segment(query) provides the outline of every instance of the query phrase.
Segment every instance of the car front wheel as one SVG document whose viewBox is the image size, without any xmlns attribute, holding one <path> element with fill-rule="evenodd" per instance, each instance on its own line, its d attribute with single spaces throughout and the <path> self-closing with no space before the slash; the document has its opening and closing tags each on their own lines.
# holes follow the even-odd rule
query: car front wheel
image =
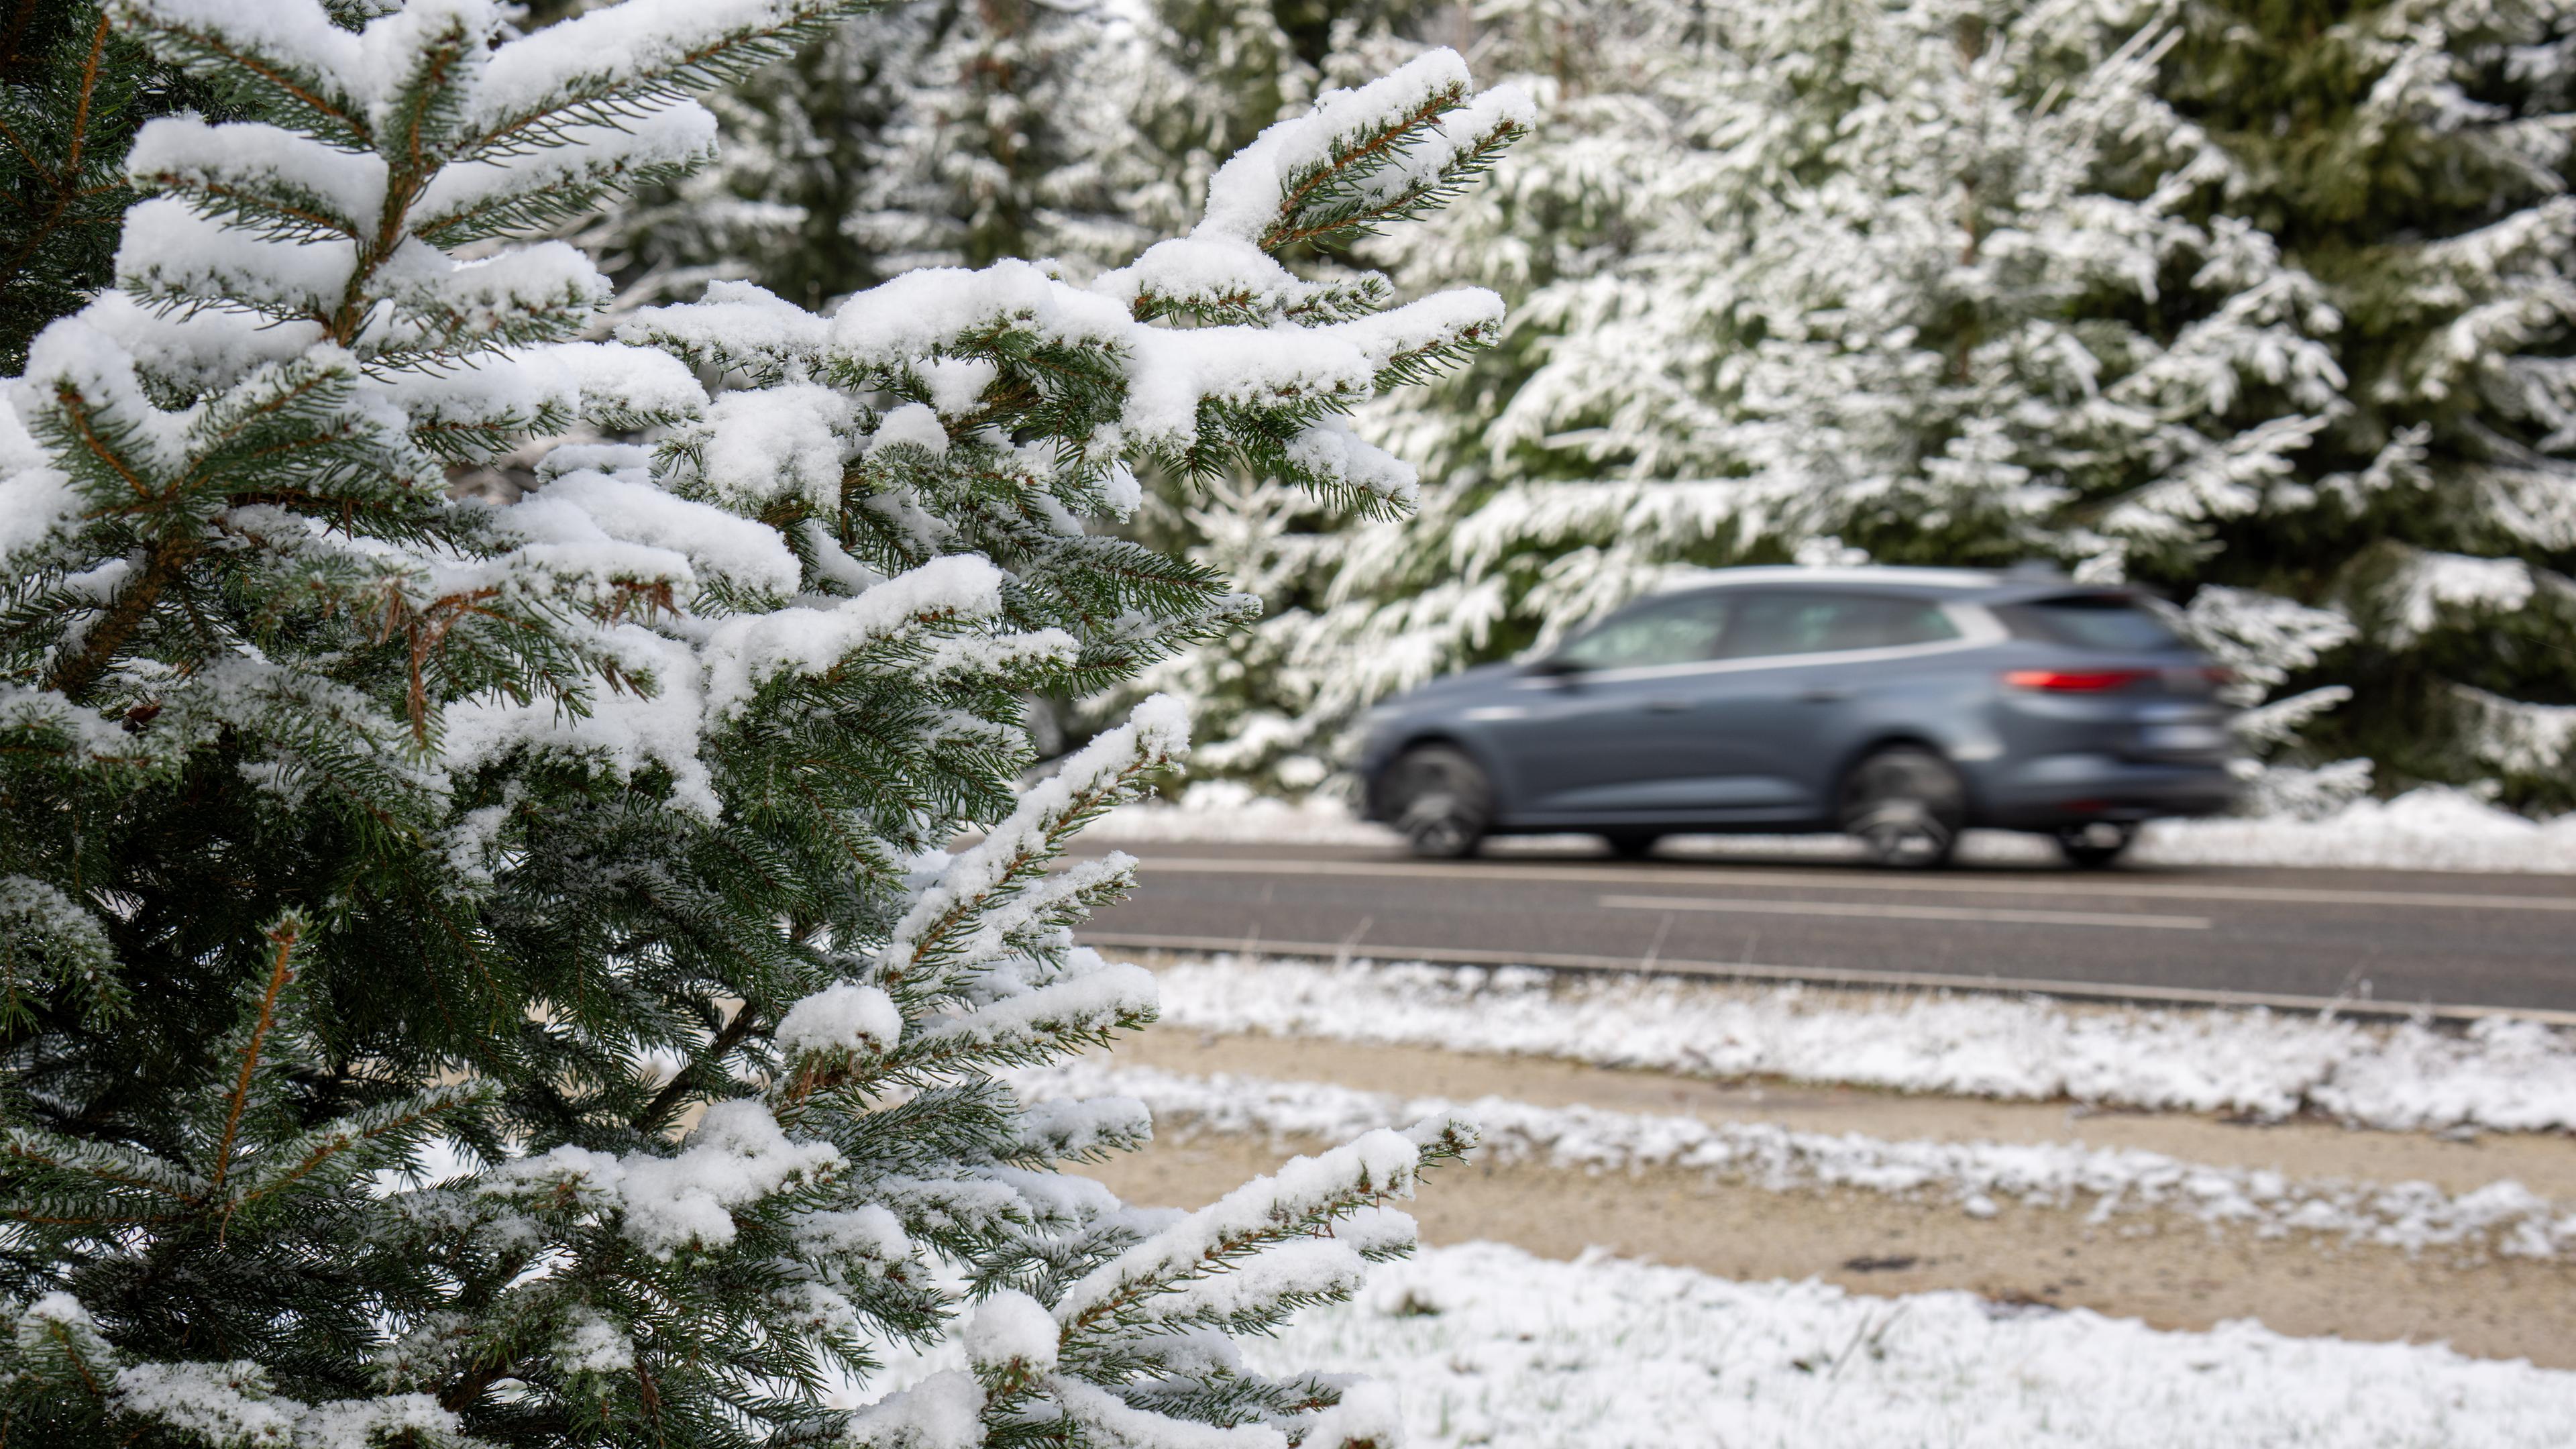
<svg viewBox="0 0 2576 1449">
<path fill-rule="evenodd" d="M 1859 839 L 1875 862 L 1890 867 L 1925 869 L 1946 865 L 1954 852 L 1966 818 L 1966 790 L 1957 773 L 1940 755 L 1921 747 L 1899 746 L 1877 751 L 1856 764 L 1846 776 L 1839 793 L 1840 828 Z"/>
<path fill-rule="evenodd" d="M 1493 793 L 1484 771 L 1465 753 L 1447 746 L 1424 746 L 1407 752 L 1391 766 L 1384 787 L 1385 817 L 1405 836 L 1414 855 L 1429 858 L 1456 859 L 1475 855 L 1493 820 Z"/>
</svg>

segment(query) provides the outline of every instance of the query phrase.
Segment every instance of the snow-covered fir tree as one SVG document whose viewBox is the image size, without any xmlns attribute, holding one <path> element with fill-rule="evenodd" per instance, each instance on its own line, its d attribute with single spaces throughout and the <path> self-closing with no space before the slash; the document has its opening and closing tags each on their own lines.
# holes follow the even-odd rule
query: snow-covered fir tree
<svg viewBox="0 0 2576 1449">
<path fill-rule="evenodd" d="M 1061 259 L 1086 275 L 1129 255 L 1165 229 L 1187 226 L 1204 191 L 1205 170 L 1185 207 L 1134 126 L 1125 97 L 1139 90 L 1146 65 L 1143 34 L 1108 3 L 1041 0 L 927 0 L 890 9 L 866 26 L 837 29 L 708 103 L 718 117 L 723 151 L 716 164 L 587 230 L 583 238 L 622 280 L 660 292 L 690 289 L 709 277 L 747 280 L 811 308 L 916 266 L 986 264 L 1002 258 Z"/>
<path fill-rule="evenodd" d="M 2355 698 L 2310 727 L 2316 741 L 2376 761 L 2384 784 L 2494 778 L 2513 802 L 2550 810 L 2576 806 L 2576 583 L 2576 148 L 2576 7 L 2563 0 L 2321 6 L 2174 0 L 2158 87 L 2232 162 L 2224 203 L 2316 282 L 2337 320 L 2322 336 L 2344 381 L 2319 433 L 2259 508 L 2224 525 L 2210 578 L 2341 608 L 2357 635 L 2330 675 Z"/>
<path fill-rule="evenodd" d="M 2251 741 L 2282 760 L 2331 766 L 2267 774 L 2262 803 L 2323 804 L 2372 780 L 2347 754 L 2378 756 L 2380 786 L 2500 776 L 2521 804 L 2566 803 L 2557 752 L 2576 723 L 2576 674 L 2546 641 L 2565 637 L 2567 468 L 2566 6 L 2462 7 L 2420 27 L 2396 6 L 2337 20 L 2215 4 L 1793 4 L 1732 10 L 1645 0 L 1614 6 L 1480 8 L 1478 52 L 1525 76 L 1549 118 L 1507 182 L 1375 252 L 1407 286 L 1472 279 L 1514 299 L 1504 343 L 1435 388 L 1390 398 L 1365 426 L 1427 469 L 1419 518 L 1358 531 L 1269 509 L 1202 519 L 1201 553 L 1265 588 L 1271 622 L 1175 675 L 1215 740 L 1201 760 L 1296 785 L 1318 776 L 1338 727 L 1367 700 L 1463 661 L 1511 655 L 1641 590 L 1671 567 L 1798 559 L 1977 564 L 2047 559 L 2089 578 L 2136 578 L 2188 599 L 2197 633 L 2244 674 Z M 2257 58 L 2287 46 L 2317 61 L 2279 68 Z"/>
<path fill-rule="evenodd" d="M 156 120 L 135 141 L 115 290 L 43 331 L 0 407 L 0 1294 L 0 1421 L 13 1441 L 55 1445 L 1037 1444 L 1386 1446 L 1396 1435 L 1384 1389 L 1246 1370 L 1227 1337 L 1352 1290 L 1364 1262 L 1410 1243 L 1391 1201 L 1471 1139 L 1455 1120 L 1372 1134 L 1188 1214 L 1135 1211 L 1055 1165 L 1134 1145 L 1149 1126 L 1133 1101 L 1025 1101 L 1008 1078 L 1151 1018 L 1151 977 L 1072 945 L 1070 925 L 1124 887 L 1133 863 L 1115 855 L 1053 870 L 1075 830 L 1182 757 L 1180 710 L 1152 702 L 1030 789 L 1017 697 L 1033 687 L 1098 688 L 1241 615 L 1222 579 L 1085 527 L 1134 503 L 1133 468 L 1274 470 L 1344 500 L 1393 507 L 1408 473 L 1341 420 L 1375 391 L 1453 364 L 1498 328 L 1499 299 L 1467 290 L 1416 299 L 1298 282 L 1269 253 L 1436 207 L 1527 124 L 1516 94 L 1472 95 L 1457 57 L 1439 52 L 1272 130 L 1214 178 L 1201 224 L 1084 288 L 1024 262 L 899 276 L 819 315 L 741 283 L 623 318 L 614 341 L 576 340 L 610 307 L 609 283 L 577 248 L 527 237 L 705 156 L 715 125 L 687 94 L 744 74 L 853 8 L 842 0 L 631 0 L 517 37 L 493 0 L 419 0 L 376 16 L 305 0 L 114 0 L 114 21 L 161 56 L 230 87 L 257 121 Z M 955 1334 L 967 1363 L 854 1415 L 825 1398 L 868 1379 L 883 1345 Z M 446 470 L 546 439 L 534 492 L 505 509 L 450 499 Z"/>
</svg>

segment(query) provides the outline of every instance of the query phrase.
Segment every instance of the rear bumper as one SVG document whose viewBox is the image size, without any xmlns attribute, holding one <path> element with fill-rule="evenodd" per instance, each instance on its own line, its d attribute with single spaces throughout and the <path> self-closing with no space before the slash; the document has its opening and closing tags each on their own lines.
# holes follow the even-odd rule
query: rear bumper
<svg viewBox="0 0 2576 1449">
<path fill-rule="evenodd" d="M 2102 754 L 2067 754 L 1995 762 L 1973 780 L 1976 823 L 1997 828 L 2044 831 L 2096 821 L 2127 823 L 2162 817 L 2208 816 L 2225 812 L 2239 796 L 2241 784 L 2223 762 L 2160 763 L 2135 761 Z"/>
</svg>

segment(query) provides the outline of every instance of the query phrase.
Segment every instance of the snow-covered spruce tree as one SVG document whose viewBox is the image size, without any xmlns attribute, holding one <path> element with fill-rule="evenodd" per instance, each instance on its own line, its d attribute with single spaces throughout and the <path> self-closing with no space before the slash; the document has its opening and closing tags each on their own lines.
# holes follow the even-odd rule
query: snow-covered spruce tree
<svg viewBox="0 0 2576 1449">
<path fill-rule="evenodd" d="M 1402 524 L 1260 539 L 1301 593 L 1277 600 L 1264 626 L 1176 682 L 1201 705 L 1222 768 L 1312 774 L 1340 724 L 1371 698 L 1467 660 L 1512 654 L 1633 595 L 1676 566 L 1815 559 L 1986 565 L 2052 558 L 2089 577 L 2191 578 L 2207 561 L 2222 521 L 2255 510 L 2335 404 L 2340 377 L 2316 333 L 2334 322 L 2316 287 L 2245 224 L 2203 214 L 2230 174 L 2225 154 L 2152 92 L 2161 30 L 2112 28 L 2092 7 L 1818 1 L 1726 11 L 1645 0 L 1571 15 L 1550 4 L 1486 11 L 1480 44 L 1532 79 L 1550 119 L 1509 177 L 1429 227 L 1376 244 L 1399 281 L 1478 280 L 1515 298 L 1511 329 L 1473 366 L 1374 411 L 1374 434 L 1434 470 L 1419 516 Z M 2298 650 L 2335 636 L 2333 614 L 2240 599 L 2230 650 L 2267 686 L 2288 678 Z"/>
<path fill-rule="evenodd" d="M 2340 324 L 2324 336 L 2344 377 L 2340 406 L 2263 507 L 2221 525 L 2211 578 L 2345 609 L 2360 636 L 2330 677 L 2355 691 L 2351 704 L 2316 722 L 2313 739 L 2377 761 L 2384 786 L 2495 778 L 2511 801 L 2542 810 L 2576 807 L 2576 581 L 2576 195 L 2576 9 L 2565 2 L 2293 5 L 2177 0 L 2167 9 L 2179 38 L 2160 61 L 2159 90 L 2232 160 L 2224 202 L 2318 283 Z"/>
<path fill-rule="evenodd" d="M 1510 95 L 1472 98 L 1455 56 L 1435 56 L 1272 131 L 1216 179 L 1204 224 L 1088 290 L 1021 263 L 901 277 L 819 317 L 740 286 L 628 320 L 623 343 L 570 341 L 608 305 L 607 283 L 573 247 L 515 239 L 704 155 L 712 124 L 685 92 L 740 74 L 852 8 L 840 0 L 633 0 L 512 40 L 491 0 L 420 0 L 360 24 L 309 0 L 118 0 L 111 14 L 160 55 L 237 89 L 266 122 L 154 121 L 136 140 L 116 291 L 43 332 L 0 417 L 0 1314 L 0 1434 L 38 1445 L 1099 1444 L 1386 1445 L 1394 1435 L 1383 1390 L 1245 1371 L 1225 1336 L 1350 1291 L 1364 1258 L 1403 1250 L 1410 1224 L 1380 1206 L 1470 1139 L 1460 1122 L 1375 1133 L 1189 1214 L 1136 1212 L 1054 1165 L 1135 1144 L 1149 1125 L 1132 1101 L 1023 1102 L 1007 1077 L 1150 1018 L 1151 978 L 1073 946 L 1069 927 L 1128 880 L 1123 857 L 1050 869 L 1079 825 L 1179 759 L 1183 721 L 1159 702 L 1022 792 L 1021 690 L 1108 681 L 1238 615 L 1220 580 L 1083 528 L 1130 496 L 1130 467 L 1270 466 L 1348 498 L 1388 499 L 1402 468 L 1346 431 L 1338 414 L 1477 345 L 1500 320 L 1490 294 L 1448 293 L 1394 308 L 1288 279 L 1263 248 L 1422 212 L 1488 163 L 1521 122 Z M 444 469 L 578 427 L 644 441 L 555 447 L 536 491 L 507 509 L 448 499 Z M 952 1333 L 969 1363 L 854 1417 L 826 1397 L 868 1380 L 879 1344 Z"/>
<path fill-rule="evenodd" d="M 587 229 L 581 238 L 631 287 L 691 291 L 707 277 L 748 280 L 810 309 L 919 265 L 983 265 L 1002 258 L 1054 258 L 1087 275 L 1130 255 L 1164 228 L 1188 223 L 1123 105 L 1143 62 L 1142 35 L 1109 4 L 1030 0 L 928 0 L 891 9 L 866 26 L 839 28 L 709 102 L 720 123 L 723 153 L 716 164 Z"/>
</svg>

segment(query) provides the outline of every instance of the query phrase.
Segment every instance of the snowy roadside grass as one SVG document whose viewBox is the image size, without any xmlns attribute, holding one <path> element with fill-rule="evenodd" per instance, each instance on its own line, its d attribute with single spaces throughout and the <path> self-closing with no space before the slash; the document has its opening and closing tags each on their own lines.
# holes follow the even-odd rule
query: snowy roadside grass
<svg viewBox="0 0 2576 1449">
<path fill-rule="evenodd" d="M 1689 1270 L 1595 1256 L 1573 1263 L 1545 1260 L 1508 1246 L 1478 1243 L 1436 1249 L 1378 1268 L 1356 1302 L 1304 1312 L 1280 1337 L 1246 1345 L 1255 1368 L 1370 1372 L 1395 1385 L 1417 1449 L 1888 1449 L 1892 1446 L 1976 1445 L 1983 1449 L 2172 1449 L 2293 1444 L 2314 1449 L 2532 1449 L 2565 1445 L 2576 1416 L 2576 1374 L 2463 1357 L 2441 1347 L 2290 1338 L 2241 1322 L 2204 1333 L 2165 1332 L 2088 1312 L 2005 1309 L 1958 1291 L 1872 1299 L 1814 1282 L 1741 1284 Z"/>
<path fill-rule="evenodd" d="M 2313 821 L 2282 817 L 2156 821 L 2147 826 L 2127 859 L 2139 865 L 2357 868 L 2576 874 L 2576 812 L 2541 823 L 2497 808 L 2464 791 L 2428 786 L 2385 801 L 2363 799 Z M 1182 842 L 1395 846 L 1400 839 L 1388 828 L 1359 820 L 1341 802 L 1316 796 L 1294 803 L 1258 795 L 1237 782 L 1205 782 L 1193 787 L 1176 803 L 1123 806 L 1089 828 L 1088 839 L 1129 843 Z M 1664 847 L 1677 856 L 1858 859 L 1858 847 L 1839 836 L 1677 836 Z M 1973 830 L 1963 840 L 1961 859 L 1982 864 L 2054 864 L 2055 846 L 2035 835 Z M 1590 836 L 1545 836 L 1498 840 L 1496 850 L 1590 848 Z"/>
<path fill-rule="evenodd" d="M 1855 993 L 1497 968 L 1327 963 L 1223 956 L 1165 966 L 1158 974 L 1164 1022 L 1197 1029 L 1551 1057 L 1608 1067 L 1647 1068 L 1712 1079 L 1759 1077 L 2015 1100 L 2070 1100 L 2104 1107 L 2242 1113 L 2275 1119 L 2308 1112 L 2379 1130 L 2576 1131 L 2576 1033 L 2497 1016 L 2455 1031 L 2253 1010 L 2077 1009 L 2043 997 Z"/>
<path fill-rule="evenodd" d="M 1200 1131 L 1333 1141 L 1439 1114 L 1464 1115 L 1482 1126 L 1481 1160 L 1604 1173 L 1656 1168 L 1698 1172 L 1775 1191 L 1853 1190 L 1950 1204 L 1972 1217 L 1993 1217 L 2009 1201 L 2031 1208 L 2084 1211 L 2095 1225 L 2150 1228 L 2138 1215 L 2166 1212 L 2267 1238 L 2306 1236 L 2415 1252 L 2439 1248 L 2479 1255 L 2550 1259 L 2576 1248 L 2576 1214 L 2507 1179 L 2455 1196 L 2423 1181 L 2392 1184 L 2294 1180 L 2279 1172 L 2195 1164 L 2150 1151 L 2069 1144 L 1877 1139 L 1865 1135 L 1794 1131 L 1771 1123 L 1721 1122 L 1574 1106 L 1545 1106 L 1490 1096 L 1467 1102 L 1365 1091 L 1328 1084 L 1218 1075 L 1202 1077 L 1088 1059 L 1013 1075 L 1014 1087 L 1029 1101 L 1129 1096 L 1151 1110 L 1159 1133 Z"/>
</svg>

